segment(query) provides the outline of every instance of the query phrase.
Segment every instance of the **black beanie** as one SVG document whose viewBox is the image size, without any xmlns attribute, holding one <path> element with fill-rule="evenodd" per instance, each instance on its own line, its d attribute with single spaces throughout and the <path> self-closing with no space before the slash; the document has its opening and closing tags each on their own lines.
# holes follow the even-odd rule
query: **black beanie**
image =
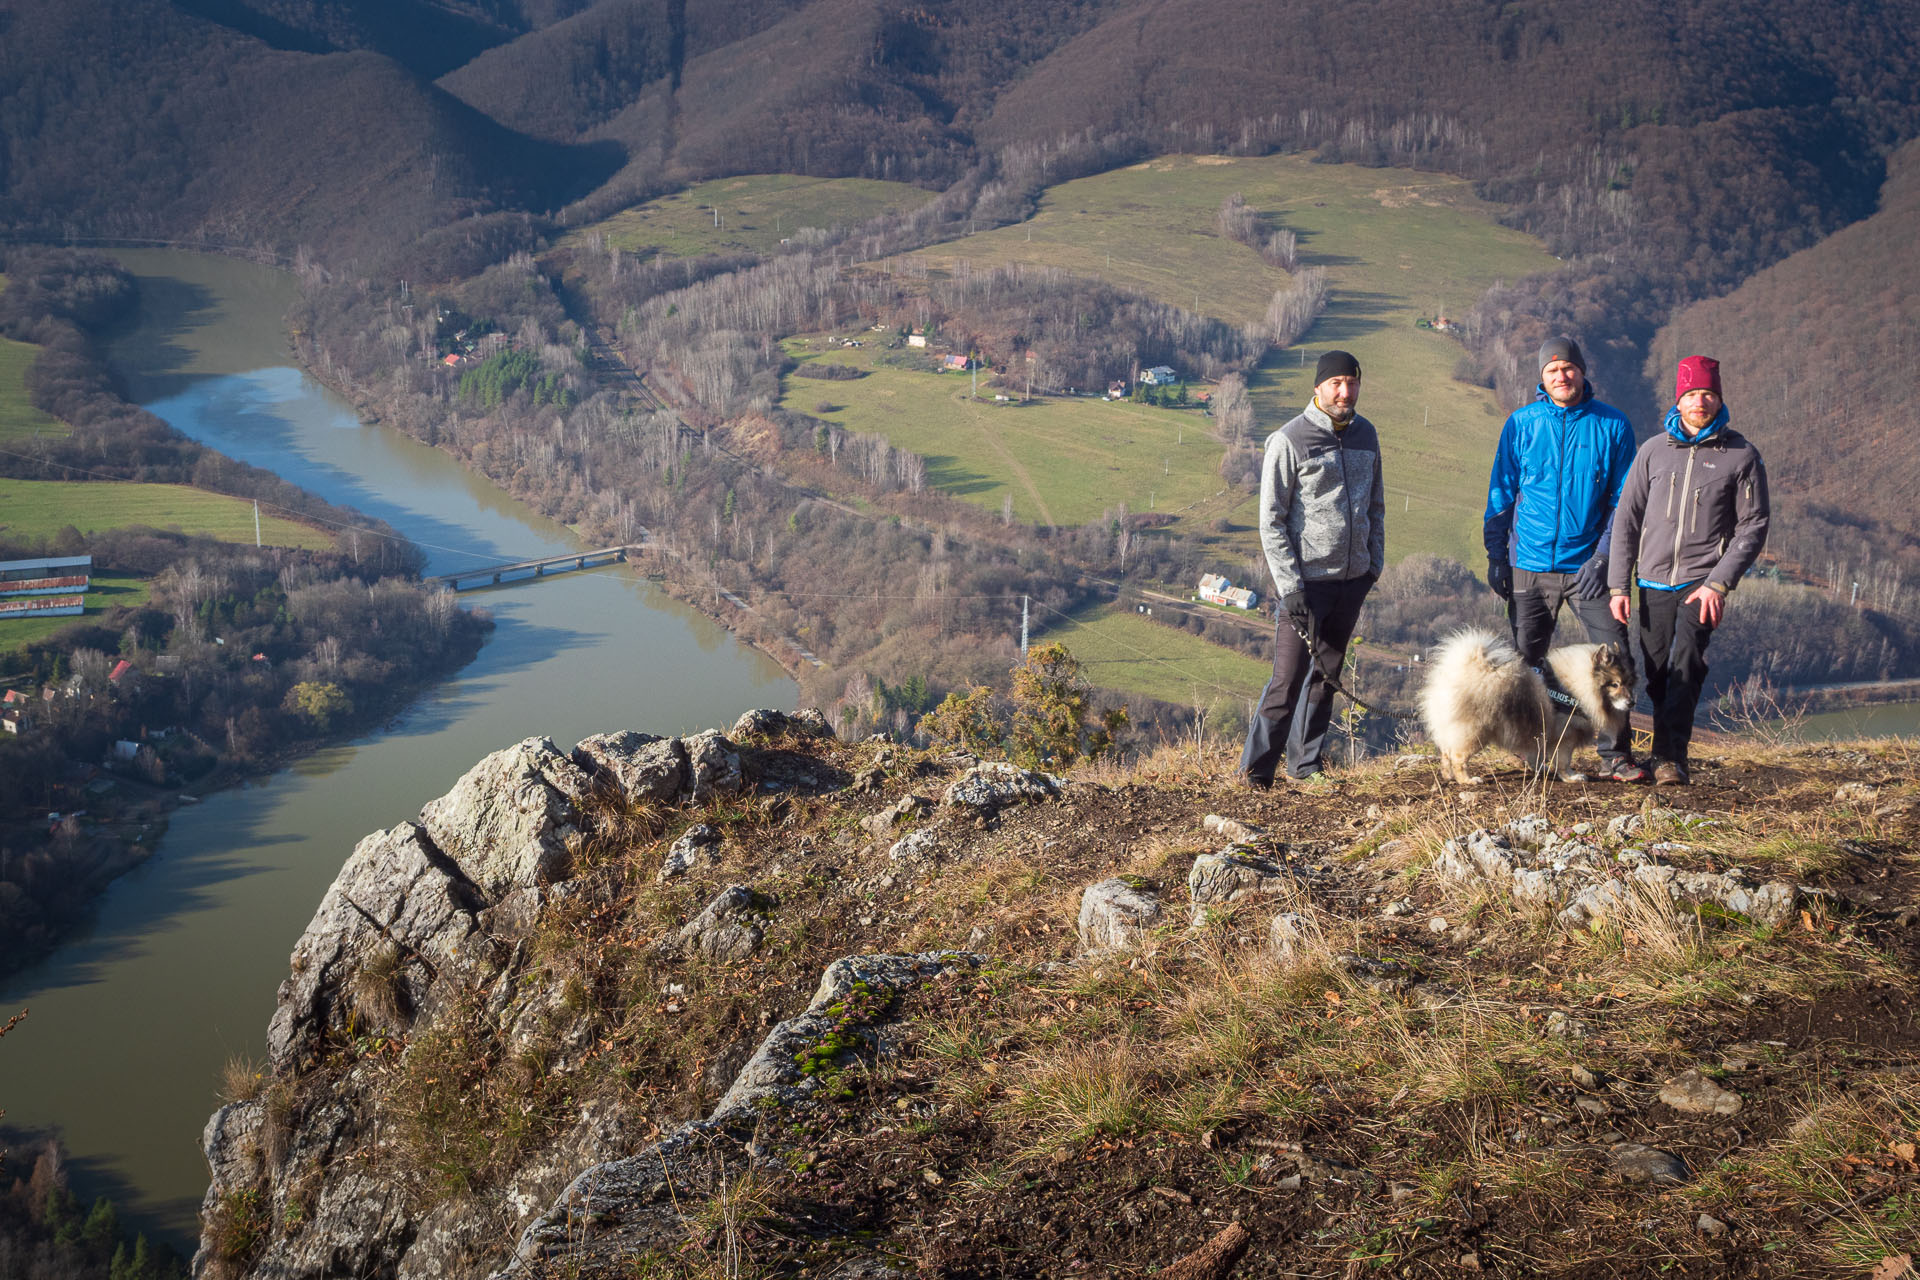
<svg viewBox="0 0 1920 1280">
<path fill-rule="evenodd" d="M 1313 386 L 1317 386 L 1330 378 L 1342 376 L 1357 378 L 1361 376 L 1361 369 L 1354 356 L 1344 350 L 1330 350 L 1322 355 L 1318 362 Z"/>
<path fill-rule="evenodd" d="M 1584 374 L 1588 369 L 1582 352 L 1577 342 L 1570 337 L 1562 335 L 1548 338 L 1539 349 L 1536 368 L 1542 370 L 1549 364 L 1557 360 L 1565 360 L 1575 365 Z"/>
</svg>

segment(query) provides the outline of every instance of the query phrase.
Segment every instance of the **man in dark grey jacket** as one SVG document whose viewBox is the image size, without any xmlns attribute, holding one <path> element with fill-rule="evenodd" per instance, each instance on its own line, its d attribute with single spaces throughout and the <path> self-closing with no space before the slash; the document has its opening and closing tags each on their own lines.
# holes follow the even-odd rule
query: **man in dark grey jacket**
<svg viewBox="0 0 1920 1280">
<path fill-rule="evenodd" d="M 1643 443 L 1630 467 L 1614 518 L 1609 564 L 1610 609 L 1615 620 L 1626 625 L 1631 613 L 1629 579 L 1639 588 L 1639 632 L 1646 661 L 1647 691 L 1654 715 L 1652 754 L 1656 784 L 1687 785 L 1687 758 L 1694 716 L 1707 671 L 1704 651 L 1724 615 L 1725 599 L 1757 559 L 1767 536 L 1770 513 L 1766 472 L 1757 449 L 1732 427 L 1722 399 L 1718 361 L 1695 355 L 1679 362 L 1675 405 L 1666 416 L 1664 432 Z"/>
<path fill-rule="evenodd" d="M 1318 362 L 1311 405 L 1267 439 L 1262 470 L 1260 521 L 1262 548 L 1282 611 L 1276 631 L 1273 673 L 1251 723 L 1239 770 L 1251 786 L 1270 788 L 1283 761 L 1289 775 L 1301 780 L 1320 773 L 1325 737 L 1331 721 L 1333 690 L 1326 675 L 1339 673 L 1364 600 L 1384 567 L 1384 491 L 1379 445 L 1373 424 L 1355 413 L 1362 375 L 1356 359 L 1345 351 L 1329 351 Z"/>
</svg>

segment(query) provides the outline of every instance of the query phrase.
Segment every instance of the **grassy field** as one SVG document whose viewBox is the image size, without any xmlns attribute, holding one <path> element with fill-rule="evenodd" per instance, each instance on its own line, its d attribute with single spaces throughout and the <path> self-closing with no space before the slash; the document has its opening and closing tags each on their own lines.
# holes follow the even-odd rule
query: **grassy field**
<svg viewBox="0 0 1920 1280">
<path fill-rule="evenodd" d="M 1104 605 L 1067 619 L 1049 614 L 1044 638 L 1063 643 L 1082 665 L 1083 675 L 1095 686 L 1125 695 L 1142 695 L 1183 706 L 1201 706 L 1214 713 L 1230 707 L 1243 712 L 1247 701 L 1258 697 L 1271 673 L 1270 665 L 1172 627 L 1157 623 L 1121 605 Z"/>
<path fill-rule="evenodd" d="M 770 252 L 801 228 L 827 229 L 856 225 L 881 214 L 910 211 L 934 199 L 934 193 L 906 184 L 854 178 L 827 179 L 788 175 L 745 175 L 706 182 L 632 208 L 568 235 L 562 245 L 582 245 L 595 232 L 603 233 L 608 244 L 631 252 L 653 250 L 673 258 L 709 253 Z"/>
<path fill-rule="evenodd" d="M 931 372 L 934 357 L 923 350 L 831 347 L 821 337 L 790 339 L 785 347 L 796 359 L 846 364 L 869 371 L 864 379 L 837 381 L 788 376 L 784 384 L 781 406 L 822 418 L 853 431 L 883 434 L 894 444 L 927 457 L 929 485 L 997 512 L 1010 492 L 1017 520 L 1069 526 L 1093 520 L 1124 502 L 1133 512 L 1185 510 L 1215 497 L 1223 486 L 1217 471 L 1222 448 L 1207 434 L 1211 422 L 1193 410 L 1177 411 L 1091 398 L 1047 397 L 1025 403 L 996 403 L 982 382 L 982 400 L 970 397 L 970 374 Z"/>
<path fill-rule="evenodd" d="M 22 538 L 49 536 L 70 525 L 85 533 L 133 525 L 170 529 L 231 542 L 250 542 L 254 539 L 253 505 L 247 500 L 177 485 L 31 481 L 0 478 L 0 532 Z M 328 531 L 261 512 L 261 538 L 271 545 L 323 550 L 332 547 L 332 536 Z"/>
<path fill-rule="evenodd" d="M 950 271 L 964 258 L 974 269 L 1011 262 L 1041 263 L 1103 278 L 1162 300 L 1240 323 L 1262 317 L 1272 292 L 1287 285 L 1287 275 L 1266 265 L 1249 248 L 1216 234 L 1213 220 L 1222 200 L 1236 191 L 1272 222 L 1297 233 L 1302 264 L 1326 270 L 1333 302 L 1299 348 L 1272 356 L 1252 384 L 1263 430 L 1271 430 L 1306 401 L 1316 353 L 1334 345 L 1354 351 L 1365 371 L 1361 409 L 1381 430 L 1390 491 L 1389 559 L 1424 550 L 1477 563 L 1486 469 L 1503 418 L 1489 392 L 1453 381 L 1451 373 L 1463 350 L 1451 337 L 1414 326 L 1415 318 L 1464 314 L 1489 285 L 1554 267 L 1555 261 L 1532 238 L 1494 223 L 1495 210 L 1458 179 L 1413 171 L 1314 164 L 1301 155 L 1248 158 L 1174 156 L 1060 185 L 1047 192 L 1034 219 L 921 251 L 935 271 Z M 1210 521 L 1225 515 L 1244 530 L 1228 537 L 1239 547 L 1252 545 L 1255 499 L 1236 493 L 1196 509 L 1179 532 L 1202 538 Z M 988 458 L 965 458 L 963 465 L 995 475 Z"/>
<path fill-rule="evenodd" d="M 67 434 L 64 424 L 35 408 L 28 402 L 24 384 L 24 376 L 38 349 L 31 345 L 0 338 L 0 446 L 11 440 L 31 438 L 36 435 Z M 4 291 L 8 279 L 0 273 L 0 291 Z"/>
</svg>

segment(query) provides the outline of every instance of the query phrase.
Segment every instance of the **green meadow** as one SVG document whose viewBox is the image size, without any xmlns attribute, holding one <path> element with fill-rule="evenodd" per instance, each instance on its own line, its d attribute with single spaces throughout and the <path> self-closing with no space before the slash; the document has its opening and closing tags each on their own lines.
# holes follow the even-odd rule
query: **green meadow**
<svg viewBox="0 0 1920 1280">
<path fill-rule="evenodd" d="M 1503 417 L 1489 392 L 1451 378 L 1463 348 L 1446 334 L 1414 326 L 1415 319 L 1464 315 L 1490 285 L 1552 268 L 1556 262 L 1532 237 L 1496 224 L 1497 208 L 1478 199 L 1461 179 L 1404 170 L 1316 164 L 1303 155 L 1250 158 L 1172 156 L 1052 187 L 1032 220 L 928 248 L 919 253 L 934 271 L 952 271 L 963 258 L 974 269 L 1018 261 L 1055 266 L 1134 289 L 1164 301 L 1237 322 L 1257 320 L 1289 277 L 1214 229 L 1215 215 L 1225 197 L 1237 192 L 1275 228 L 1295 231 L 1301 264 L 1326 270 L 1331 306 L 1297 348 L 1271 356 L 1252 382 L 1262 431 L 1271 430 L 1306 402 L 1315 357 L 1330 346 L 1352 350 L 1365 370 L 1360 408 L 1381 430 L 1390 498 L 1389 559 L 1424 550 L 1476 563 L 1486 470 Z M 1237 547 L 1251 546 L 1256 499 L 1238 490 L 1196 509 L 1180 532 L 1203 537 L 1206 524 L 1223 515 L 1244 530 L 1229 537 Z M 964 464 L 993 476 L 990 458 L 969 459 Z"/>
<path fill-rule="evenodd" d="M 25 374 L 37 352 L 35 346 L 0 338 L 0 446 L 11 441 L 52 434 L 65 435 L 68 429 L 65 424 L 33 407 L 28 400 L 24 384 Z M 4 274 L 0 274 L 0 291 L 4 291 L 8 280 Z"/>
<path fill-rule="evenodd" d="M 1050 615 L 1044 639 L 1063 643 L 1082 665 L 1082 674 L 1097 687 L 1125 695 L 1143 695 L 1181 706 L 1199 706 L 1214 714 L 1230 709 L 1243 715 L 1247 701 L 1258 697 L 1271 673 L 1270 665 L 1173 627 L 1157 623 L 1125 606 L 1108 604 L 1083 611 L 1069 619 Z"/>
<path fill-rule="evenodd" d="M 654 251 L 669 257 L 746 252 L 769 253 L 802 228 L 852 227 L 882 214 L 911 211 L 933 200 L 936 194 L 908 184 L 853 178 L 826 179 L 791 175 L 746 175 L 709 181 L 642 204 L 569 234 L 562 245 L 583 246 L 595 231 L 603 235 L 607 244 L 631 252 Z"/>
<path fill-rule="evenodd" d="M 1071 526 L 1095 520 L 1124 502 L 1131 512 L 1191 510 L 1215 497 L 1223 487 L 1217 469 L 1222 450 L 1208 433 L 1212 422 L 1195 410 L 1171 410 L 1087 397 L 1042 397 L 1026 402 L 996 402 L 982 379 L 981 398 L 972 397 L 970 373 L 932 371 L 937 357 L 923 349 L 842 348 L 812 337 L 788 340 L 785 348 L 795 359 L 852 365 L 868 372 L 862 379 L 832 380 L 789 376 L 784 380 L 781 407 L 813 415 L 851 431 L 882 434 L 892 443 L 927 458 L 929 486 L 998 512 L 1011 492 L 1015 517 L 1024 522 Z"/>
<path fill-rule="evenodd" d="M 23 539 L 50 537 L 69 525 L 84 533 L 136 525 L 168 529 L 229 542 L 250 543 L 255 539 L 252 502 L 181 485 L 36 481 L 0 478 L 0 533 Z M 325 530 L 262 512 L 260 520 L 262 540 L 270 545 L 323 550 L 333 546 L 332 536 Z"/>
</svg>

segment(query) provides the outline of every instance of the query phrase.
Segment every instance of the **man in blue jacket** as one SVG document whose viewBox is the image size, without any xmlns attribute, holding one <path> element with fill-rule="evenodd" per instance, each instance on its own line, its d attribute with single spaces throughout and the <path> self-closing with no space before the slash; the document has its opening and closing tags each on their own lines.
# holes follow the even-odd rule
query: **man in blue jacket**
<svg viewBox="0 0 1920 1280">
<path fill-rule="evenodd" d="M 1483 527 L 1490 587 L 1506 601 L 1516 647 L 1527 664 L 1542 670 L 1563 602 L 1582 620 L 1589 642 L 1617 644 L 1623 653 L 1631 653 L 1625 627 L 1611 616 L 1607 600 L 1609 532 L 1614 510 L 1635 454 L 1635 436 L 1625 415 L 1593 397 L 1582 352 L 1572 337 L 1549 337 L 1538 352 L 1541 381 L 1535 401 L 1511 414 L 1503 427 L 1491 473 Z M 1622 782 L 1647 782 L 1647 770 L 1632 760 L 1630 731 L 1615 739 L 1602 729 L 1596 743 L 1606 776 Z"/>
</svg>

